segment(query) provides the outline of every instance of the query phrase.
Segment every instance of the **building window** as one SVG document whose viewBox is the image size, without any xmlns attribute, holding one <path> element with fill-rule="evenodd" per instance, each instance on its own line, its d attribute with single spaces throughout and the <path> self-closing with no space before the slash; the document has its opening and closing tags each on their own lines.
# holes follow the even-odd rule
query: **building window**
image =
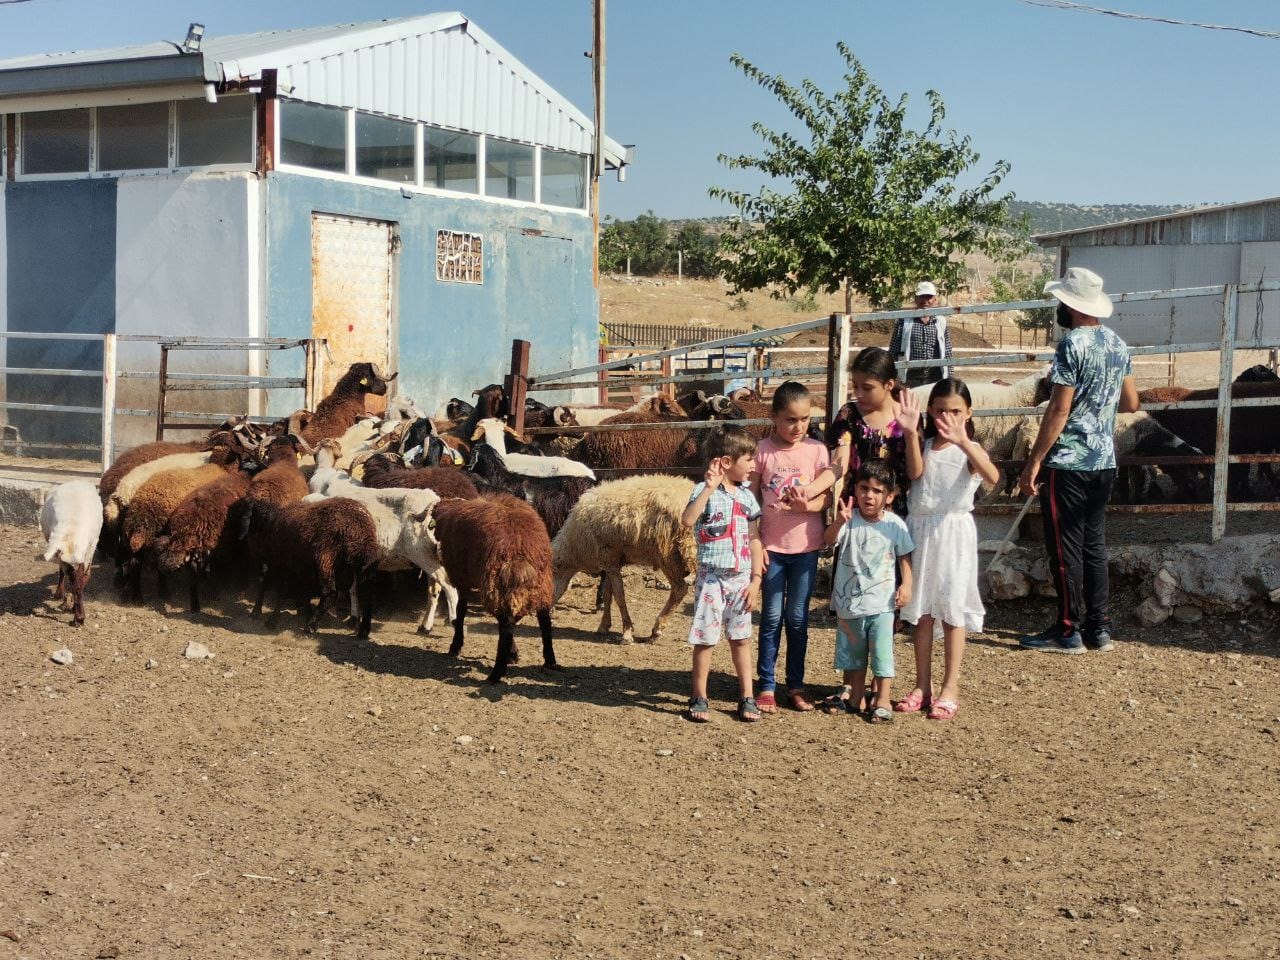
<svg viewBox="0 0 1280 960">
<path fill-rule="evenodd" d="M 534 148 L 529 145 L 500 140 L 491 137 L 486 139 L 485 180 L 485 196 L 531 201 L 535 200 L 534 187 Z"/>
<path fill-rule="evenodd" d="M 483 247 L 481 235 L 455 231 L 437 230 L 436 278 L 440 281 L 483 284 Z"/>
<path fill-rule="evenodd" d="M 346 138 L 347 110 L 294 101 L 282 100 L 280 104 L 280 125 L 281 159 L 283 163 L 339 173 L 346 172 Z"/>
<path fill-rule="evenodd" d="M 254 162 L 254 104 L 252 96 L 220 96 L 217 103 L 209 103 L 202 99 L 182 100 L 177 102 L 177 166 L 191 167 L 233 164 L 249 164 Z"/>
<path fill-rule="evenodd" d="M 361 176 L 401 183 L 414 183 L 416 179 L 415 148 L 416 124 L 408 122 L 357 112 L 355 120 L 356 136 L 356 173 Z"/>
<path fill-rule="evenodd" d="M 91 111 L 87 108 L 22 114 L 21 147 L 22 173 L 27 174 L 89 173 L 90 167 Z"/>
<path fill-rule="evenodd" d="M 474 194 L 478 192 L 477 168 L 478 148 L 478 135 L 470 134 L 428 127 L 425 132 L 425 184 L 437 188 Z"/>
<path fill-rule="evenodd" d="M 169 163 L 169 102 L 98 108 L 97 115 L 98 150 L 96 169 L 106 171 L 168 168 Z"/>
<path fill-rule="evenodd" d="M 581 155 L 543 148 L 541 154 L 541 202 L 550 205 L 584 209 L 586 205 L 587 157 Z"/>
</svg>

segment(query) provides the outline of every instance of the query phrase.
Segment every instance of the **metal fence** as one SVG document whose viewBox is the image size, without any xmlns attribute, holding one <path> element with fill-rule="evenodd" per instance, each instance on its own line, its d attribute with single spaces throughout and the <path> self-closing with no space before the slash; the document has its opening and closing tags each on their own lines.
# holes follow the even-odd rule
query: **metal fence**
<svg viewBox="0 0 1280 960">
<path fill-rule="evenodd" d="M 102 357 L 100 369 L 0 366 L 0 373 L 6 377 L 6 393 L 0 401 L 0 410 L 38 411 L 43 413 L 88 415 L 100 418 L 100 440 L 96 443 L 66 442 L 35 437 L 6 439 L 7 445 L 66 453 L 98 451 L 104 471 L 114 459 L 118 417 L 156 417 L 156 439 L 163 439 L 166 430 L 205 430 L 239 411 L 185 411 L 168 409 L 168 394 L 177 391 L 244 391 L 248 407 L 250 390 L 302 389 L 302 406 L 314 408 L 316 384 L 322 382 L 323 340 L 272 338 L 183 337 L 156 335 L 131 335 L 0 331 L 0 339 L 101 343 Z M 293 378 L 217 373 L 178 373 L 167 370 L 171 350 L 280 351 L 301 349 L 304 355 L 304 377 Z M 13 401 L 9 399 L 7 378 L 12 375 L 45 378 L 98 378 L 103 388 L 99 405 Z M 121 343 L 155 343 L 160 350 L 158 370 L 119 370 L 118 350 Z M 116 406 L 120 382 L 132 380 L 157 381 L 157 397 L 155 409 Z M 251 420 L 268 421 L 271 417 L 255 416 Z M 186 419 L 178 421 L 166 419 L 171 416 Z"/>
<path fill-rule="evenodd" d="M 1216 437 L 1213 455 L 1159 458 L 1120 458 L 1119 465 L 1213 465 L 1215 472 L 1211 503 L 1116 505 L 1107 508 L 1113 512 L 1170 513 L 1211 512 L 1211 540 L 1216 541 L 1225 534 L 1227 512 L 1280 511 L 1280 502 L 1227 503 L 1228 465 L 1280 462 L 1280 453 L 1230 455 L 1229 439 L 1232 407 L 1280 406 L 1280 396 L 1232 400 L 1230 388 L 1235 350 L 1274 350 L 1280 347 L 1280 338 L 1238 338 L 1236 334 L 1240 295 L 1280 291 L 1280 280 L 1250 284 L 1232 284 L 1115 294 L 1111 298 L 1116 304 L 1210 296 L 1223 298 L 1219 340 L 1129 348 L 1132 358 L 1202 352 L 1219 352 L 1219 388 L 1216 400 L 1146 405 L 1145 409 L 1215 409 Z M 848 371 L 853 329 L 859 324 L 925 315 L 988 314 L 1056 306 L 1056 300 L 1040 300 L 873 312 L 851 316 L 838 314 L 779 327 L 767 332 L 776 337 L 826 327 L 828 340 L 823 365 L 778 368 L 767 364 L 748 371 L 708 371 L 701 374 L 621 377 L 610 380 L 611 385 L 634 383 L 650 388 L 663 383 L 740 379 L 764 383 L 777 376 L 800 379 L 820 376 L 826 378 L 825 417 L 833 419 L 848 394 Z M 528 374 L 528 343 L 515 351 L 507 384 L 516 428 L 522 429 L 525 391 L 552 392 L 598 387 L 602 378 L 622 367 L 662 361 L 688 353 L 744 345 L 760 334 L 754 331 L 582 367 L 534 375 Z M 948 365 L 959 371 L 1047 361 L 1054 355 L 1051 349 L 1015 352 L 988 352 L 951 358 Z M 570 428 L 542 428 L 528 432 L 538 434 L 601 432 L 672 428 L 667 424 L 625 424 Z M 974 416 L 1041 415 L 1039 406 L 974 410 Z M 978 508 L 987 513 L 1026 513 L 1026 504 L 994 504 Z M 719 421 L 680 422 L 680 428 L 708 429 L 720 425 Z M 934 360 L 899 363 L 899 370 L 937 366 Z M 768 420 L 745 420 L 738 423 L 765 424 Z"/>
</svg>

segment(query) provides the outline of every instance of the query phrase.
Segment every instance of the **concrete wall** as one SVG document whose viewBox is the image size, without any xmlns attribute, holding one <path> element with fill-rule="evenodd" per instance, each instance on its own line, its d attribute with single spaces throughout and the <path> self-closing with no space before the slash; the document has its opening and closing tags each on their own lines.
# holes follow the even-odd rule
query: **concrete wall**
<svg viewBox="0 0 1280 960">
<path fill-rule="evenodd" d="M 257 282 L 258 180 L 247 174 L 183 174 L 170 176 L 120 179 L 117 196 L 115 309 L 119 334 L 247 337 L 256 331 L 259 308 Z M 253 357 L 245 352 L 173 351 L 168 365 L 171 372 L 250 373 Z M 171 410 L 245 413 L 247 392 L 172 392 L 167 400 Z M 121 371 L 157 371 L 160 351 L 155 343 L 120 343 L 118 355 Z M 117 407 L 154 410 L 157 402 L 156 380 L 120 380 Z M 117 420 L 116 448 L 125 449 L 154 438 L 153 418 L 123 417 Z"/>
<path fill-rule="evenodd" d="M 587 216 L 483 201 L 479 199 L 415 194 L 303 175 L 275 173 L 268 177 L 266 240 L 268 328 L 272 336 L 307 337 L 311 329 L 311 214 L 315 212 L 388 221 L 397 224 L 401 244 L 398 266 L 398 318 L 399 390 L 430 410 L 452 395 L 469 398 L 472 390 L 502 379 L 509 363 L 512 338 L 530 339 L 534 373 L 595 362 L 598 333 L 596 292 L 592 284 L 591 222 Z M 439 228 L 475 232 L 484 237 L 484 281 L 481 286 L 435 280 L 436 232 Z M 300 357 L 273 355 L 273 374 L 298 375 Z M 271 410 L 283 414 L 290 410 L 283 395 L 272 398 Z"/>
<path fill-rule="evenodd" d="M 115 179 L 7 183 L 4 220 L 7 273 L 5 280 L 8 328 L 19 331 L 113 333 L 115 324 L 116 183 Z M 8 375 L 7 400 L 99 407 L 101 399 L 101 378 L 81 378 Z M 6 356 L 10 366 L 101 370 L 101 343 L 30 340 L 10 340 Z M 25 440 L 93 443 L 100 437 L 100 416 L 10 410 L 9 422 L 17 426 Z"/>
<path fill-rule="evenodd" d="M 0 330 L 8 331 L 7 310 L 7 234 L 5 212 L 7 183 L 0 179 Z M 0 367 L 7 366 L 7 339 L 0 338 Z M 0 401 L 7 399 L 7 377 L 0 373 Z M 8 410 L 0 406 L 0 424 L 8 424 Z"/>
</svg>

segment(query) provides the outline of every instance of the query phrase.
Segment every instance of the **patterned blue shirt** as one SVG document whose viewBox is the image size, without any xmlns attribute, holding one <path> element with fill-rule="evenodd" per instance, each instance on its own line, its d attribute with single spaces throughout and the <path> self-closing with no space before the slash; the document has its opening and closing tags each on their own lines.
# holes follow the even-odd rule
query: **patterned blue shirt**
<svg viewBox="0 0 1280 960">
<path fill-rule="evenodd" d="M 914 551 L 915 547 L 907 525 L 900 517 L 886 510 L 879 521 L 869 522 L 857 511 L 841 529 L 836 542 L 832 594 L 832 607 L 842 619 L 870 616 L 893 610 L 896 579 L 895 567 L 897 559 Z"/>
<path fill-rule="evenodd" d="M 1114 433 L 1115 419 L 1124 379 L 1133 372 L 1126 343 L 1110 327 L 1099 325 L 1074 328 L 1066 333 L 1058 345 L 1048 378 L 1050 383 L 1075 388 L 1068 418 L 1060 436 L 1050 450 L 1045 461 L 1046 466 L 1057 469 L 1093 471 L 1115 468 Z"/>
<path fill-rule="evenodd" d="M 718 488 L 710 497 L 702 513 L 694 524 L 693 532 L 697 548 L 697 561 L 700 568 L 711 568 L 722 571 L 750 572 L 751 566 L 749 523 L 759 518 L 761 510 L 755 497 L 748 487 L 730 485 Z M 690 502 L 696 499 L 706 487 L 706 482 L 700 482 L 693 489 Z"/>
</svg>

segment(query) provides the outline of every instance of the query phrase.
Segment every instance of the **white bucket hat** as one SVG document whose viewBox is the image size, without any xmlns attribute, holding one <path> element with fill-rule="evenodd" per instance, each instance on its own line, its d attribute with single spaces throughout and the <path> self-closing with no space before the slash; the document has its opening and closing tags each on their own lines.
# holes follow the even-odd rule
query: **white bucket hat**
<svg viewBox="0 0 1280 960">
<path fill-rule="evenodd" d="M 1113 314 L 1114 305 L 1103 289 L 1103 279 L 1093 271 L 1080 267 L 1070 267 L 1061 279 L 1049 281 L 1044 287 L 1043 292 L 1088 316 L 1099 319 L 1109 318 Z"/>
<path fill-rule="evenodd" d="M 914 297 L 930 296 L 937 296 L 938 292 L 935 285 L 929 281 L 924 281 L 917 284 Z"/>
</svg>

